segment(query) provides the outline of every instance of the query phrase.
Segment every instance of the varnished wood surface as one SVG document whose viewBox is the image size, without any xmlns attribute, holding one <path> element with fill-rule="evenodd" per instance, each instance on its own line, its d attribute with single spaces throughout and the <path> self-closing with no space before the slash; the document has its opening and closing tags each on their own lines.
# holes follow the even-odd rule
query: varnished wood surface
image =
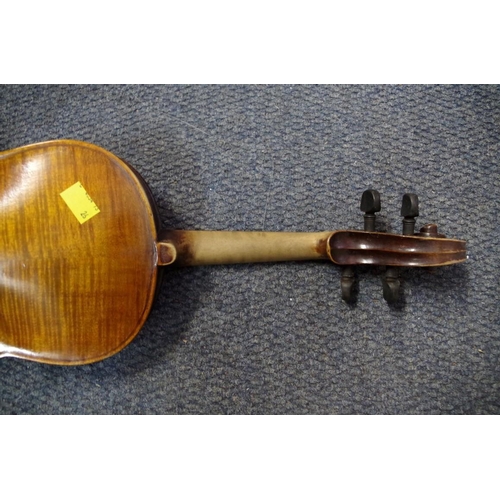
<svg viewBox="0 0 500 500">
<path fill-rule="evenodd" d="M 0 154 L 0 356 L 13 356 L 54 364 L 83 364 L 101 360 L 121 350 L 133 339 L 147 319 L 157 287 L 159 266 L 225 264 L 273 261 L 329 259 L 340 265 L 369 264 L 395 266 L 433 266 L 454 264 L 466 260 L 465 241 L 440 238 L 406 236 L 360 231 L 301 233 L 159 230 L 154 202 L 144 181 L 131 167 L 108 151 L 93 145 L 76 141 L 60 140 L 18 148 Z M 80 223 L 60 194 L 77 182 L 81 183 L 101 212 Z"/>
<path fill-rule="evenodd" d="M 133 339 L 146 319 L 152 303 L 156 282 L 156 230 L 154 217 L 146 191 L 127 165 L 113 155 L 98 147 L 74 141 L 53 141 L 4 152 L 0 157 L 0 353 L 56 364 L 80 364 L 100 360 L 120 350 Z M 59 194 L 77 181 L 81 183 L 101 211 L 81 225 Z"/>
<path fill-rule="evenodd" d="M 432 267 L 456 264 L 467 260 L 465 241 L 461 240 L 444 238 L 435 238 L 360 231 L 335 231 L 328 240 L 328 253 L 333 263 L 341 265 L 372 265 L 402 267 Z"/>
</svg>

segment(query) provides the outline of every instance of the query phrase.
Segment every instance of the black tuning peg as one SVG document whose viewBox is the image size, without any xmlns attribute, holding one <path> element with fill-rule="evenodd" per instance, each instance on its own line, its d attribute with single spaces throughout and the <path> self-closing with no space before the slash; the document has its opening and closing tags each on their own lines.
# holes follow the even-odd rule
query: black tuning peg
<svg viewBox="0 0 500 500">
<path fill-rule="evenodd" d="M 418 196 L 412 193 L 405 193 L 402 199 L 401 216 L 403 216 L 403 235 L 413 236 L 415 233 L 415 226 L 416 222 L 415 218 L 419 215 Z M 394 304 L 399 300 L 401 283 L 400 276 L 400 269 L 393 267 L 388 267 L 385 272 L 382 280 L 383 286 L 383 295 L 385 300 L 390 304 Z"/>
<path fill-rule="evenodd" d="M 378 191 L 373 189 L 369 189 L 364 191 L 361 198 L 360 209 L 365 213 L 364 218 L 364 230 L 366 231 L 375 232 L 375 213 L 380 212 L 381 208 L 380 195 Z M 341 281 L 341 287 L 342 299 L 349 304 L 355 301 L 355 294 L 354 289 L 356 280 L 354 268 L 351 266 L 345 266 L 342 272 Z"/>
<path fill-rule="evenodd" d="M 399 269 L 394 267 L 388 267 L 386 270 L 382 279 L 383 289 L 383 296 L 386 301 L 390 304 L 394 304 L 399 300 L 400 292 L 400 285 L 401 285 Z"/>
<path fill-rule="evenodd" d="M 403 223 L 403 235 L 415 235 L 415 226 L 416 222 L 415 219 L 419 214 L 418 199 L 418 195 L 411 193 L 405 193 L 402 200 L 401 216 L 404 216 Z"/>
<path fill-rule="evenodd" d="M 407 265 L 411 266 L 416 265 L 427 266 L 436 265 L 445 265 L 444 261 L 438 264 L 432 259 L 428 262 L 419 263 L 420 249 L 426 248 L 423 244 L 423 239 L 427 238 L 431 239 L 444 238 L 438 231 L 437 224 L 428 224 L 422 227 L 419 234 L 415 233 L 416 218 L 419 214 L 419 205 L 418 196 L 413 193 L 405 193 L 402 198 L 401 215 L 403 219 L 403 226 L 402 231 L 403 237 L 392 234 L 391 238 L 394 242 L 394 249 L 384 249 L 389 255 L 382 262 L 370 256 L 366 261 L 363 255 L 359 260 L 354 259 L 355 252 L 367 248 L 376 255 L 379 250 L 373 242 L 386 241 L 385 236 L 375 230 L 376 213 L 381 210 L 380 194 L 377 190 L 369 189 L 362 193 L 360 208 L 364 213 L 364 234 L 360 235 L 373 245 L 373 249 L 367 244 L 358 248 L 353 246 L 354 255 L 349 254 L 345 261 L 345 265 L 342 271 L 341 282 L 342 299 L 347 302 L 355 302 L 355 286 L 356 280 L 355 271 L 352 262 L 377 264 L 385 263 L 386 267 L 382 279 L 384 299 L 390 304 L 397 303 L 400 299 L 402 281 L 400 275 L 401 266 Z M 457 241 L 452 243 L 462 244 L 463 249 L 463 242 Z M 419 238 L 405 238 L 404 236 L 411 236 Z M 399 257 L 402 251 L 405 258 Z"/>
<path fill-rule="evenodd" d="M 355 300 L 354 294 L 355 274 L 354 270 L 352 266 L 347 266 L 343 268 L 341 278 L 341 288 L 342 300 L 348 303 L 353 303 Z"/>
<path fill-rule="evenodd" d="M 381 208 L 380 195 L 378 191 L 373 189 L 363 191 L 360 207 L 361 211 L 365 212 L 364 219 L 364 230 L 373 232 L 375 229 L 375 213 L 380 212 Z"/>
</svg>

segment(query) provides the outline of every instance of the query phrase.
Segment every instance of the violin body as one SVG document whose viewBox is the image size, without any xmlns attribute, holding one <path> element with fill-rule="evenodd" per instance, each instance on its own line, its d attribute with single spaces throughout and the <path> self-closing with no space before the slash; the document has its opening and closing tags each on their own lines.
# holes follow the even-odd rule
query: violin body
<svg viewBox="0 0 500 500">
<path fill-rule="evenodd" d="M 139 331 L 150 311 L 158 282 L 156 247 L 158 223 L 153 201 L 146 186 L 132 168 L 112 154 L 96 146 L 75 141 L 52 141 L 7 151 L 0 155 L 0 353 L 43 362 L 68 365 L 94 362 L 114 354 L 128 344 Z M 82 207 L 100 211 L 82 224 L 60 194 L 79 182 L 94 203 Z"/>
<path fill-rule="evenodd" d="M 57 140 L 14 149 L 0 154 L 0 356 L 13 356 L 45 363 L 71 365 L 92 363 L 113 355 L 133 340 L 148 317 L 165 265 L 199 265 L 273 261 L 328 259 L 346 269 L 342 279 L 342 295 L 345 301 L 353 284 L 351 266 L 360 264 L 386 266 L 391 270 L 400 266 L 430 267 L 455 264 L 466 260 L 465 241 L 445 238 L 438 234 L 436 225 L 424 225 L 424 233 L 399 235 L 375 232 L 371 226 L 363 231 L 326 231 L 315 233 L 290 233 L 166 230 L 161 228 L 153 198 L 145 182 L 131 166 L 111 153 L 95 145 L 71 140 Z M 394 271 L 386 285 L 388 297 L 396 297 Z M 414 227 L 414 219 L 406 217 L 406 226 Z M 416 213 L 410 199 L 409 215 Z M 365 203 L 367 210 L 373 212 L 371 202 Z"/>
</svg>

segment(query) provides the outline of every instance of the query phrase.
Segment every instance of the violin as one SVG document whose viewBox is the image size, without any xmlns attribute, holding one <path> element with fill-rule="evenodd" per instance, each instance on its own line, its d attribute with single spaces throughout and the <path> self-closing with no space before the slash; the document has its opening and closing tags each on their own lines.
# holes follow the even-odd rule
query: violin
<svg viewBox="0 0 500 500">
<path fill-rule="evenodd" d="M 346 301 L 353 301 L 354 265 L 387 266 L 384 281 L 384 297 L 389 302 L 397 302 L 399 294 L 399 269 L 403 267 L 430 267 L 456 264 L 466 261 L 466 241 L 446 238 L 438 232 L 436 224 L 428 224 L 415 234 L 415 219 L 418 214 L 418 197 L 407 193 L 403 198 L 403 234 L 389 234 L 375 231 L 375 217 L 380 208 L 380 194 L 374 190 L 364 191 L 360 206 L 364 213 L 364 230 L 343 230 L 308 233 L 278 232 L 185 231 L 162 228 L 153 197 L 146 183 L 135 169 L 113 154 L 95 145 L 73 140 L 55 140 L 9 150 L 0 154 L 0 317 L 0 357 L 11 356 L 49 364 L 78 365 L 100 361 L 120 351 L 132 341 L 146 321 L 165 271 L 171 266 L 188 266 L 298 260 L 326 260 L 343 267 L 341 279 L 341 296 Z"/>
</svg>

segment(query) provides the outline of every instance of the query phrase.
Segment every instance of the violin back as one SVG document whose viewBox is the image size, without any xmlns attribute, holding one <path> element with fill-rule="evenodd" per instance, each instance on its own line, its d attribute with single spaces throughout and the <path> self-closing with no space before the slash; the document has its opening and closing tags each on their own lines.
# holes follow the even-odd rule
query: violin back
<svg viewBox="0 0 500 500">
<path fill-rule="evenodd" d="M 14 149 L 0 154 L 0 356 L 14 356 L 47 363 L 68 365 L 89 363 L 103 359 L 119 351 L 133 339 L 145 321 L 151 308 L 157 285 L 157 218 L 153 201 L 146 186 L 135 171 L 116 156 L 96 146 L 76 141 L 58 140 Z"/>
</svg>

